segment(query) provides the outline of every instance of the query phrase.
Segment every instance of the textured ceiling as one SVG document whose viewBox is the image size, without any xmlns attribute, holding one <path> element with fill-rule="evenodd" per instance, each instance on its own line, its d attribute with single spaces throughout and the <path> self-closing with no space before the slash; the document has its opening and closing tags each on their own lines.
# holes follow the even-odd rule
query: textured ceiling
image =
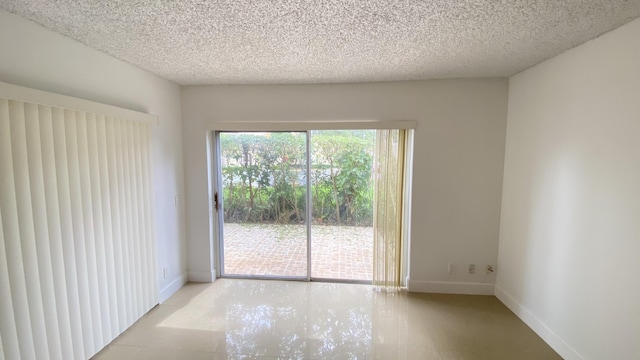
<svg viewBox="0 0 640 360">
<path fill-rule="evenodd" d="M 196 84 L 325 83 L 428 79 L 435 78 L 509 76 L 640 16 L 640 0 L 427 0 L 423 1 L 361 0 L 232 0 L 215 1 L 120 0 L 0 0 L 0 7 L 125 61 L 183 85 Z"/>
</svg>

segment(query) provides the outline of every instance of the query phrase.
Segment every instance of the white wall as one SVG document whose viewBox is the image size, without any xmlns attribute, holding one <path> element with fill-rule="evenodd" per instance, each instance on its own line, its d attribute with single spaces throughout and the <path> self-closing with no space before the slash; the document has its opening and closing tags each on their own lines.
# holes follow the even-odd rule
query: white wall
<svg viewBox="0 0 640 360">
<path fill-rule="evenodd" d="M 207 195 L 206 132 L 211 121 L 308 121 L 370 119 L 377 120 L 416 120 L 419 124 L 415 136 L 415 155 L 413 189 L 413 217 L 410 265 L 410 286 L 412 290 L 479 292 L 493 293 L 493 276 L 488 276 L 480 269 L 474 276 L 464 273 L 465 264 L 474 263 L 481 267 L 496 263 L 501 195 L 507 96 L 507 79 L 475 79 L 363 84 L 275 86 L 206 86 L 184 87 L 182 93 L 186 186 L 187 192 L 188 253 L 190 278 L 207 280 L 212 270 Z M 442 284 L 437 282 L 489 283 L 483 286 Z M 458 264 L 455 274 L 447 275 L 447 263 Z"/>
<path fill-rule="evenodd" d="M 160 289 L 166 289 L 161 294 L 161 299 L 166 296 L 186 278 L 186 251 L 184 209 L 174 207 L 174 195 L 184 194 L 180 92 L 179 86 L 37 25 L 0 9 L 0 81 L 81 98 L 159 115 L 160 126 L 152 127 L 152 158 L 154 169 L 154 180 L 157 250 Z M 169 267 L 169 277 L 162 280 L 162 267 Z"/>
<path fill-rule="evenodd" d="M 497 289 L 497 295 L 517 313 L 566 359 L 640 359 L 640 24 L 637 20 L 510 78 L 509 102 Z"/>
</svg>

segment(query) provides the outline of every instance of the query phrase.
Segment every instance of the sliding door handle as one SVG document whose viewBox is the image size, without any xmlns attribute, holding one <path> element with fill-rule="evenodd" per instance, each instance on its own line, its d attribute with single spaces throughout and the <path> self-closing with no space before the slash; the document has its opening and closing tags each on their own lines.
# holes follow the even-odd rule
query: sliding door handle
<svg viewBox="0 0 640 360">
<path fill-rule="evenodd" d="M 216 213 L 219 209 L 219 203 L 218 196 L 218 192 L 215 192 L 214 197 L 214 207 L 216 211 Z"/>
</svg>

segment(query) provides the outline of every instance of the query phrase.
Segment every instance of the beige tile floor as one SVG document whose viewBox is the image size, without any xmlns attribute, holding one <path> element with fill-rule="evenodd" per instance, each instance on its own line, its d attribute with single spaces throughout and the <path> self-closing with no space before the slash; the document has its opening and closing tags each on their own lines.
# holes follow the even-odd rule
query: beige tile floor
<svg viewBox="0 0 640 360">
<path fill-rule="evenodd" d="M 165 302 L 155 308 L 96 356 L 95 359 L 276 359 L 534 359 L 561 359 L 558 355 L 522 322 L 494 297 L 411 293 L 392 295 L 377 292 L 367 285 L 222 279 L 212 284 L 188 284 Z"/>
</svg>

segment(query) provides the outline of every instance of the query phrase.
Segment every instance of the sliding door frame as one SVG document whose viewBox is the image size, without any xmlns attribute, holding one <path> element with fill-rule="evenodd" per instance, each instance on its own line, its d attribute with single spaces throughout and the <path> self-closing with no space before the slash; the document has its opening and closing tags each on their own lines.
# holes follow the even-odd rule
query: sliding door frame
<svg viewBox="0 0 640 360">
<path fill-rule="evenodd" d="M 306 166 L 305 199 L 306 203 L 305 210 L 306 257 L 307 267 L 306 275 L 302 276 L 256 275 L 232 274 L 224 274 L 224 204 L 222 174 L 220 137 L 220 133 L 263 132 L 259 130 L 252 131 L 248 130 L 237 131 L 217 130 L 212 132 L 213 153 L 209 151 L 212 156 L 212 160 L 210 168 L 214 170 L 210 177 L 212 181 L 210 194 L 213 194 L 210 200 L 210 207 L 212 223 L 211 225 L 214 230 L 214 246 L 218 253 L 217 260 L 216 273 L 223 278 L 254 279 L 279 280 L 311 281 L 311 217 L 312 211 L 311 196 L 310 187 L 311 189 L 310 168 L 310 130 L 297 130 L 289 131 L 285 130 L 269 131 L 264 132 L 286 132 L 305 133 L 305 154 Z"/>
<path fill-rule="evenodd" d="M 305 217 L 307 240 L 307 274 L 306 281 L 311 281 L 312 263 L 312 246 L 311 228 L 313 220 L 312 214 L 313 214 L 312 202 L 311 181 L 311 130 L 306 130 L 306 205 L 306 212 Z"/>
<path fill-rule="evenodd" d="M 220 133 L 247 132 L 306 132 L 306 172 L 310 175 L 311 167 L 311 131 L 316 130 L 395 129 L 407 129 L 412 130 L 417 128 L 417 122 L 405 120 L 389 121 L 381 121 L 351 121 L 315 122 L 214 122 L 209 125 L 207 155 L 209 159 L 209 200 L 211 247 L 211 258 L 214 262 L 213 268 L 217 277 L 222 278 L 284 280 L 329 282 L 336 283 L 371 284 L 373 281 L 312 277 L 312 239 L 311 235 L 312 219 L 312 206 L 311 177 L 306 175 L 306 209 L 305 220 L 307 239 L 307 276 L 279 276 L 228 274 L 224 274 L 224 239 L 223 235 L 224 219 L 224 200 L 222 196 L 222 178 L 220 138 Z M 410 243 L 408 235 L 404 241 L 406 258 L 403 262 L 404 276 L 408 275 L 409 258 L 408 254 Z M 410 161 L 407 168 L 408 182 L 404 183 L 410 187 L 404 191 L 410 191 L 411 183 L 412 162 Z M 411 213 L 409 204 L 405 223 L 408 231 Z M 412 160 L 413 142 L 413 132 L 411 132 L 409 156 Z M 215 208 L 217 194 L 218 209 Z"/>
</svg>

